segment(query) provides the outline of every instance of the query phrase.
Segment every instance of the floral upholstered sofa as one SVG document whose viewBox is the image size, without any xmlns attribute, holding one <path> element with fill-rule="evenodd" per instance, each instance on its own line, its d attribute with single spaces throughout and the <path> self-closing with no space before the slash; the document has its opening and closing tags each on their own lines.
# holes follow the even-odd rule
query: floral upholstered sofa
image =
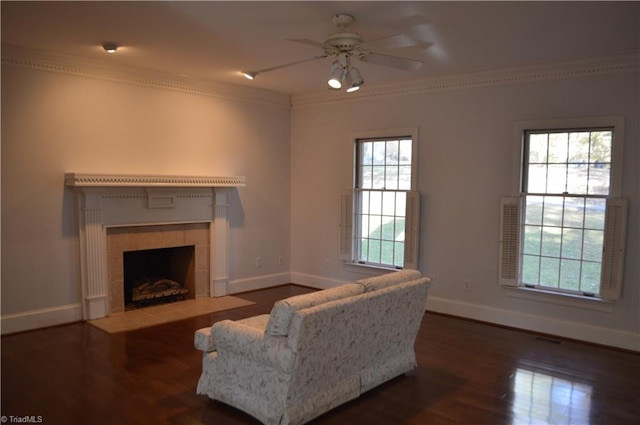
<svg viewBox="0 0 640 425">
<path fill-rule="evenodd" d="M 404 270 L 290 298 L 275 302 L 271 313 L 236 321 L 224 320 L 195 332 L 195 347 L 204 352 L 202 372 L 196 392 L 240 409 L 266 424 L 283 425 L 303 424 L 331 409 L 350 400 L 388 380 L 417 367 L 414 344 L 425 309 L 430 279 L 421 276 L 418 270 Z"/>
</svg>

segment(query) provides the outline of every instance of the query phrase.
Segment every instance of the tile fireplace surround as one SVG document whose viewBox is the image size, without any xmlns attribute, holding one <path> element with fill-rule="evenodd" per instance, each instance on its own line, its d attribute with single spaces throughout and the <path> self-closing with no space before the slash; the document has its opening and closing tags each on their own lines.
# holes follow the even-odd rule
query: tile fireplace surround
<svg viewBox="0 0 640 425">
<path fill-rule="evenodd" d="M 195 297 L 227 295 L 229 230 L 228 207 L 230 191 L 245 185 L 245 177 L 156 176 L 152 175 L 105 175 L 70 173 L 65 176 L 65 184 L 75 188 L 77 196 L 82 292 L 83 319 L 90 320 L 104 317 L 114 312 L 122 311 L 121 294 L 115 292 L 113 266 L 109 266 L 108 245 L 109 232 L 121 234 L 129 228 L 135 233 L 152 233 L 159 237 L 167 236 L 167 242 L 155 241 L 154 245 L 175 245 L 176 229 L 186 229 L 185 238 L 189 238 L 188 232 L 195 228 L 206 233 L 197 235 L 200 247 L 207 247 L 207 252 L 201 253 L 196 262 L 209 265 L 206 269 L 200 266 L 200 274 L 204 274 L 196 284 Z M 202 243 L 207 238 L 209 243 Z"/>
</svg>

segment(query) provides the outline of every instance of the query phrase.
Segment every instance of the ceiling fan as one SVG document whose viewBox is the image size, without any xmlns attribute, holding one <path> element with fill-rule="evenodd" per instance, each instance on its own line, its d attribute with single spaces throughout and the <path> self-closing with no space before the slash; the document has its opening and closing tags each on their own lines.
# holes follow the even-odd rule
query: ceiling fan
<svg viewBox="0 0 640 425">
<path fill-rule="evenodd" d="M 362 35 L 346 30 L 355 20 L 353 16 L 345 14 L 337 14 L 332 17 L 332 21 L 339 31 L 331 34 L 322 42 L 306 39 L 286 39 L 290 41 L 307 45 L 322 49 L 322 54 L 309 58 L 256 71 L 243 71 L 242 74 L 249 79 L 254 79 L 258 74 L 315 60 L 330 57 L 335 58 L 330 70 L 328 84 L 330 89 L 338 90 L 346 85 L 346 92 L 357 91 L 364 82 L 358 69 L 352 65 L 352 60 L 355 59 L 360 61 L 409 71 L 416 70 L 423 65 L 423 61 L 384 54 L 375 52 L 374 50 L 386 50 L 424 45 L 424 44 L 403 33 L 392 35 L 369 41 L 364 41 Z"/>
</svg>

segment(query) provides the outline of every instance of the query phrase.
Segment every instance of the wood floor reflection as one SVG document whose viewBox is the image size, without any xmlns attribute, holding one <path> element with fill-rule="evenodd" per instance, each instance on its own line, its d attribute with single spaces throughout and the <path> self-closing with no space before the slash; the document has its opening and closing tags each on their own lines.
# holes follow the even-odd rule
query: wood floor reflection
<svg viewBox="0 0 640 425">
<path fill-rule="evenodd" d="M 514 425 L 537 424 L 623 425 L 640 423 L 640 354 L 556 339 L 435 314 L 426 314 L 416 344 L 419 367 L 413 372 L 390 381 L 356 399 L 314 420 L 311 424 L 430 424 Z M 241 295 L 256 305 L 201 316 L 150 328 L 110 335 L 84 322 L 2 337 L 2 415 L 8 417 L 41 416 L 43 424 L 177 424 L 259 424 L 255 419 L 230 407 L 195 394 L 195 386 L 201 370 L 201 353 L 193 348 L 193 331 L 219 320 L 236 319 L 269 312 L 274 301 L 292 295 L 309 292 L 308 288 L 289 285 Z"/>
</svg>

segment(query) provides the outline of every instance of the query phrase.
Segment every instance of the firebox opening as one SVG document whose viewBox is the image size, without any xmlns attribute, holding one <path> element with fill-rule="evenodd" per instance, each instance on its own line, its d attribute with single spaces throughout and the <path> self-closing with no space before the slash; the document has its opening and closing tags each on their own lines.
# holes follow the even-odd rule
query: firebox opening
<svg viewBox="0 0 640 425">
<path fill-rule="evenodd" d="M 124 290 L 125 310 L 181 300 L 188 298 L 194 298 L 195 278 L 195 245 L 145 250 L 127 251 L 123 252 L 124 272 Z"/>
</svg>

